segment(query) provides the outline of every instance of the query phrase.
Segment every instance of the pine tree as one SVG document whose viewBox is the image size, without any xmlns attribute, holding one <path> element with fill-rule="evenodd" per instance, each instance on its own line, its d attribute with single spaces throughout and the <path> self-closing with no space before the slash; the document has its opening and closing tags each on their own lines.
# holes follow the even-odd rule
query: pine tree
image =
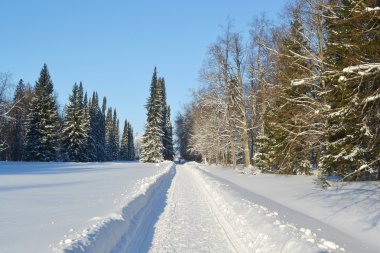
<svg viewBox="0 0 380 253">
<path fill-rule="evenodd" d="M 134 139 L 133 130 L 132 126 L 128 123 L 128 136 L 127 153 L 127 160 L 133 161 L 134 159 L 135 161 L 135 154 Z"/>
<path fill-rule="evenodd" d="M 107 111 L 106 122 L 106 126 L 105 131 L 106 129 L 105 139 L 106 143 L 105 141 L 106 160 L 109 161 L 113 160 L 113 156 L 114 140 L 114 126 L 113 121 L 114 123 L 112 112 L 112 107 L 109 107 Z"/>
<path fill-rule="evenodd" d="M 380 106 L 378 102 L 380 85 L 379 79 L 380 73 L 380 29 L 379 1 L 373 0 L 366 1 L 350 0 L 330 0 L 326 24 L 328 41 L 326 52 L 329 65 L 327 80 L 328 92 L 324 93 L 324 98 L 330 106 L 331 110 L 328 116 L 328 130 L 326 136 L 326 150 L 321 160 L 320 166 L 324 175 L 337 174 L 345 180 L 355 180 L 368 178 L 377 171 L 376 177 L 380 178 L 380 144 L 379 129 L 380 121 L 379 116 Z"/>
<path fill-rule="evenodd" d="M 163 154 L 163 147 L 161 139 L 163 135 L 162 128 L 162 112 L 163 104 L 162 95 L 162 90 L 158 82 L 157 75 L 157 71 L 155 66 L 150 89 L 150 97 L 149 97 L 146 105 L 147 113 L 147 122 L 145 128 L 145 132 L 143 136 L 142 143 L 142 148 L 140 156 L 140 160 L 143 162 L 161 162 L 163 159 L 162 152 Z"/>
<path fill-rule="evenodd" d="M 89 131 L 90 133 L 88 138 L 89 154 L 89 161 L 105 161 L 105 123 L 104 116 L 100 108 L 99 103 L 98 92 L 93 92 L 93 93 L 89 107 L 89 112 L 90 116 L 89 123 Z"/>
<path fill-rule="evenodd" d="M 256 166 L 263 170 L 281 173 L 294 174 L 308 174 L 310 167 L 310 153 L 315 144 L 311 139 L 311 134 L 304 134 L 309 130 L 308 128 L 311 123 L 310 115 L 314 115 L 312 94 L 310 87 L 306 82 L 295 82 L 311 75 L 311 65 L 306 53 L 310 51 L 306 40 L 299 7 L 292 10 L 291 16 L 292 20 L 289 27 L 289 32 L 280 39 L 277 46 L 279 53 L 276 60 L 276 79 L 277 85 L 272 88 L 272 103 L 263 114 L 262 118 L 264 122 L 263 135 L 259 136 L 256 141 L 256 153 L 254 159 Z"/>
<path fill-rule="evenodd" d="M 128 122 L 129 121 L 125 120 L 124 125 L 123 132 L 121 140 L 120 150 L 119 157 L 120 160 L 128 160 L 128 141 L 129 127 Z"/>
<path fill-rule="evenodd" d="M 119 154 L 120 154 L 120 160 L 124 160 L 131 161 L 135 159 L 134 146 L 133 134 L 133 130 L 130 124 L 127 120 L 125 120 L 124 125 Z"/>
<path fill-rule="evenodd" d="M 172 129 L 170 119 L 170 109 L 168 105 L 167 104 L 166 89 L 165 80 L 164 78 L 159 78 L 158 81 L 158 85 L 159 85 L 162 92 L 162 130 L 163 134 L 162 138 L 163 150 L 163 156 L 164 160 L 174 160 L 174 154 L 172 136 Z"/>
<path fill-rule="evenodd" d="M 119 129 L 119 120 L 117 117 L 116 109 L 114 109 L 113 120 L 113 138 L 112 155 L 112 160 L 116 160 L 118 159 L 119 151 L 119 144 L 120 140 Z"/>
<path fill-rule="evenodd" d="M 86 161 L 92 161 L 93 159 L 92 155 L 89 152 L 91 149 L 90 134 L 91 134 L 90 115 L 90 104 L 88 98 L 87 92 L 86 91 L 84 96 L 83 103 L 84 107 L 83 112 L 83 127 L 87 137 L 84 141 L 85 143 L 85 147 Z"/>
<path fill-rule="evenodd" d="M 58 156 L 57 152 L 58 146 L 58 136 L 57 132 L 58 126 L 58 117 L 56 101 L 54 95 L 53 86 L 48 69 L 45 63 L 40 73 L 40 76 L 38 82 L 37 80 L 31 104 L 31 110 L 28 116 L 27 130 L 25 152 L 25 159 L 35 161 L 52 161 L 56 160 Z"/>
<path fill-rule="evenodd" d="M 79 86 L 75 83 L 73 87 L 72 93 L 69 98 L 69 102 L 65 109 L 65 116 L 63 126 L 63 144 L 67 159 L 71 161 L 82 162 L 87 161 L 87 142 L 88 138 L 87 121 L 85 112 L 83 92 L 83 86 L 81 82 Z"/>
<path fill-rule="evenodd" d="M 172 128 L 170 116 L 170 106 L 167 106 L 165 112 L 165 116 L 164 120 L 165 124 L 163 141 L 164 151 L 163 156 L 165 160 L 168 160 L 173 161 L 174 159 L 174 153 Z"/>
</svg>

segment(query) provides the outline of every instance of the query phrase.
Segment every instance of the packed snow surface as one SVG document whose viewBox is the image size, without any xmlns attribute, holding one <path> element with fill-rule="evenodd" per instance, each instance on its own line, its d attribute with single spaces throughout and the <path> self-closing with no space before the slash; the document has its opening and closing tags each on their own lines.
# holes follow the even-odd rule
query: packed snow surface
<svg viewBox="0 0 380 253">
<path fill-rule="evenodd" d="M 380 182 L 335 183 L 330 189 L 322 190 L 315 184 L 316 176 L 293 176 L 264 174 L 248 175 L 243 170 L 239 173 L 228 168 L 212 166 L 197 165 L 205 174 L 204 178 L 209 178 L 214 185 L 211 189 L 226 188 L 229 193 L 236 194 L 236 198 L 243 195 L 242 200 L 247 201 L 248 206 L 261 206 L 268 214 L 275 213 L 278 218 L 274 222 L 282 227 L 287 226 L 293 227 L 297 235 L 301 231 L 301 237 L 318 245 L 327 252 L 333 251 L 358 252 L 380 252 Z M 252 213 L 245 215 L 249 220 L 253 217 Z"/>
<path fill-rule="evenodd" d="M 112 239 L 117 236 L 121 226 L 118 221 L 125 219 L 122 209 L 129 206 L 128 213 L 133 213 L 140 210 L 138 201 L 153 185 L 157 185 L 158 179 L 167 174 L 172 166 L 172 163 L 150 164 L 126 163 L 33 163 L 1 162 L 0 170 L 0 252 L 53 252 L 58 251 L 77 252 L 76 246 L 82 247 L 86 253 L 92 250 L 85 245 L 92 245 L 96 241 L 102 241 L 104 248 L 113 248 Z M 140 203 L 145 206 L 144 200 Z"/>
<path fill-rule="evenodd" d="M 191 163 L 175 166 L 171 161 L 158 164 L 121 163 L 0 163 L 0 252 L 145 252 L 287 252 L 291 253 L 318 252 L 379 252 L 380 192 L 379 182 L 366 182 L 338 185 L 323 191 L 315 185 L 313 176 L 286 176 L 259 174 L 253 175 L 229 168 Z"/>
</svg>

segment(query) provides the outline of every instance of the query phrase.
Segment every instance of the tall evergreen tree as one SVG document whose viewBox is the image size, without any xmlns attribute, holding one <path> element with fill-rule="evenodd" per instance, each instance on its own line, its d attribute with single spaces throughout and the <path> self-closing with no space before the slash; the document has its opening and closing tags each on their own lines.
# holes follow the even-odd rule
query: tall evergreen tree
<svg viewBox="0 0 380 253">
<path fill-rule="evenodd" d="M 118 159 L 119 151 L 119 144 L 120 140 L 119 129 L 119 120 L 117 117 L 116 109 L 114 109 L 113 120 L 113 138 L 112 155 L 112 160 L 116 160 Z"/>
<path fill-rule="evenodd" d="M 105 136 L 106 143 L 105 148 L 106 146 L 106 160 L 109 161 L 113 160 L 113 156 L 114 140 L 114 122 L 112 112 L 113 112 L 112 107 L 109 107 L 107 111 L 106 120 L 106 129 L 105 127 L 106 132 Z"/>
<path fill-rule="evenodd" d="M 163 135 L 162 126 L 162 108 L 163 110 L 162 90 L 158 82 L 157 75 L 157 70 L 155 66 L 154 71 L 152 78 L 150 89 L 150 97 L 149 97 L 146 105 L 147 113 L 147 122 L 145 126 L 145 132 L 143 136 L 142 143 L 142 147 L 140 157 L 141 162 L 161 162 L 163 159 L 163 147 L 161 139 Z"/>
<path fill-rule="evenodd" d="M 170 109 L 167 104 L 166 90 L 165 79 L 163 78 L 159 78 L 158 81 L 158 85 L 159 85 L 162 92 L 162 130 L 163 134 L 162 138 L 163 150 L 163 156 L 164 160 L 174 160 L 174 153 L 172 135 L 172 129 L 170 119 Z"/>
<path fill-rule="evenodd" d="M 164 151 L 163 156 L 165 160 L 169 160 L 173 161 L 174 159 L 174 154 L 173 137 L 173 133 L 170 115 L 170 106 L 167 106 L 165 111 L 166 111 L 164 120 L 165 124 L 163 141 Z"/>
<path fill-rule="evenodd" d="M 89 149 L 90 161 L 105 161 L 105 124 L 104 115 L 100 107 L 99 103 L 98 92 L 93 92 L 93 93 L 89 107 L 89 112 L 90 116 L 89 123 L 89 132 L 90 132 L 88 140 Z"/>
<path fill-rule="evenodd" d="M 135 161 L 135 153 L 134 140 L 133 129 L 129 122 L 128 125 L 128 136 L 127 153 L 127 160 L 133 161 L 134 159 Z"/>
<path fill-rule="evenodd" d="M 88 135 L 86 114 L 85 113 L 83 87 L 81 82 L 79 86 L 75 83 L 73 87 L 72 93 L 69 98 L 69 102 L 65 109 L 65 116 L 63 126 L 63 144 L 67 159 L 71 161 L 82 162 L 87 161 L 87 145 Z"/>
<path fill-rule="evenodd" d="M 53 84 L 46 64 L 45 63 L 40 73 L 39 79 L 36 83 L 31 105 L 31 110 L 28 116 L 27 130 L 25 152 L 25 156 L 26 160 L 41 161 L 52 161 L 56 160 L 58 156 L 57 152 L 58 146 L 58 136 L 57 132 L 58 124 L 58 117 L 56 101 L 54 95 Z"/>
<path fill-rule="evenodd" d="M 379 130 L 380 120 L 379 116 L 380 108 L 379 100 L 380 94 L 380 28 L 380 17 L 379 12 L 380 2 L 376 0 L 361 1 L 355 0 L 330 0 L 326 25 L 328 41 L 326 52 L 329 65 L 327 81 L 328 91 L 323 94 L 331 109 L 328 118 L 328 130 L 326 136 L 326 150 L 320 164 L 323 174 L 338 174 L 345 180 L 354 180 L 367 178 L 376 171 L 380 180 L 380 139 Z"/>
<path fill-rule="evenodd" d="M 119 157 L 120 160 L 128 160 L 128 144 L 129 124 L 127 120 L 125 120 L 124 124 L 123 133 L 122 135 L 120 148 Z"/>
</svg>

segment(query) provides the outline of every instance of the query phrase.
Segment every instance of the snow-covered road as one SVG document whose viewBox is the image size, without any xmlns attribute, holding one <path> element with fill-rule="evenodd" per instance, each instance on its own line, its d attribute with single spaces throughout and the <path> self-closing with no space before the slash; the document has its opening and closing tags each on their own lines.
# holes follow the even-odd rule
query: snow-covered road
<svg viewBox="0 0 380 253">
<path fill-rule="evenodd" d="M 172 185 L 169 190 L 167 204 L 163 213 L 156 224 L 154 236 L 150 252 L 247 252 L 247 250 L 239 240 L 229 224 L 217 208 L 213 200 L 201 183 L 199 176 L 194 169 L 189 168 L 185 165 L 177 165 L 176 173 Z"/>
<path fill-rule="evenodd" d="M 115 163 L 0 163 L 0 253 L 36 252 L 97 253 L 154 252 L 275 252 L 291 253 L 325 252 L 378 252 L 380 224 L 379 182 L 354 183 L 341 189 L 322 191 L 313 187 L 313 177 L 268 175 L 242 175 L 228 168 L 190 163 L 175 166 L 171 161 L 158 164 Z M 341 219 L 350 226 L 343 227 Z"/>
</svg>

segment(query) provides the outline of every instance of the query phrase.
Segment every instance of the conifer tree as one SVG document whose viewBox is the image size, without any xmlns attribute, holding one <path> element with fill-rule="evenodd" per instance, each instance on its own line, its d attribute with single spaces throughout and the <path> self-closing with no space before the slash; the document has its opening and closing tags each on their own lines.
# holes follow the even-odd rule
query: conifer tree
<svg viewBox="0 0 380 253">
<path fill-rule="evenodd" d="M 116 109 L 114 109 L 113 120 L 113 138 L 112 155 L 112 160 L 116 160 L 118 159 L 119 151 L 119 144 L 120 140 L 119 131 L 119 120 L 117 117 Z"/>
<path fill-rule="evenodd" d="M 380 121 L 379 117 L 380 105 L 378 101 L 380 96 L 380 42 L 380 28 L 379 2 L 375 0 L 364 1 L 352 0 L 330 0 L 326 25 L 328 41 L 326 52 L 329 65 L 327 80 L 328 92 L 323 94 L 331 109 L 328 118 L 326 138 L 326 151 L 321 160 L 320 166 L 324 175 L 337 174 L 345 180 L 355 180 L 368 178 L 377 171 L 377 177 L 380 178 L 380 146 L 379 129 Z"/>
<path fill-rule="evenodd" d="M 162 128 L 162 113 L 163 105 L 162 94 L 162 90 L 158 82 L 157 75 L 157 71 L 155 66 L 154 71 L 152 78 L 150 89 L 150 97 L 149 97 L 146 105 L 147 113 L 147 122 L 145 126 L 145 132 L 143 136 L 142 143 L 142 147 L 140 157 L 141 162 L 161 162 L 163 159 L 163 147 L 161 139 L 163 135 Z"/>
<path fill-rule="evenodd" d="M 135 161 L 135 153 L 134 140 L 133 129 L 129 122 L 128 125 L 128 136 L 127 153 L 127 160 L 133 161 L 134 159 Z"/>
<path fill-rule="evenodd" d="M 69 98 L 69 102 L 65 109 L 65 116 L 63 126 L 63 144 L 67 159 L 71 161 L 82 162 L 87 161 L 87 142 L 88 138 L 87 129 L 87 121 L 85 113 L 83 89 L 82 82 L 79 86 L 75 83 L 73 87 L 72 93 Z"/>
<path fill-rule="evenodd" d="M 164 135 L 163 140 L 164 152 L 163 156 L 165 160 L 168 160 L 173 161 L 174 159 L 174 153 L 173 140 L 173 136 L 172 138 L 173 133 L 170 116 L 170 106 L 167 106 L 166 109 L 164 121 L 165 122 Z"/>
<path fill-rule="evenodd" d="M 106 146 L 106 160 L 109 161 L 113 160 L 113 156 L 114 140 L 114 122 L 112 112 L 113 112 L 112 107 L 109 107 L 107 111 L 106 122 L 106 129 L 105 127 L 106 132 L 105 136 L 106 143 L 105 148 Z"/>
<path fill-rule="evenodd" d="M 125 120 L 124 125 L 123 132 L 121 140 L 120 150 L 119 157 L 120 160 L 128 160 L 128 141 L 129 127 L 128 122 L 129 121 Z"/>
<path fill-rule="evenodd" d="M 91 134 L 90 115 L 90 104 L 88 98 L 87 92 L 86 91 L 84 97 L 83 101 L 84 105 L 84 109 L 83 120 L 84 120 L 83 125 L 84 130 L 85 128 L 85 132 L 87 135 L 87 137 L 85 141 L 85 147 L 86 159 L 87 161 L 91 161 L 93 159 L 91 154 L 89 152 L 91 149 L 90 134 Z"/>
<path fill-rule="evenodd" d="M 163 150 L 163 156 L 164 160 L 173 160 L 174 158 L 174 153 L 172 135 L 172 129 L 170 119 L 170 108 L 167 104 L 166 90 L 165 79 L 163 78 L 158 78 L 158 83 L 162 92 L 162 130 L 163 134 L 162 138 Z"/>
<path fill-rule="evenodd" d="M 39 79 L 36 83 L 34 92 L 31 103 L 31 110 L 28 116 L 27 130 L 25 152 L 25 159 L 33 161 L 52 161 L 56 160 L 58 156 L 57 152 L 58 146 L 58 136 L 57 132 L 58 126 L 58 117 L 56 101 L 54 95 L 53 84 L 46 64 L 45 63 L 40 73 Z"/>
</svg>

